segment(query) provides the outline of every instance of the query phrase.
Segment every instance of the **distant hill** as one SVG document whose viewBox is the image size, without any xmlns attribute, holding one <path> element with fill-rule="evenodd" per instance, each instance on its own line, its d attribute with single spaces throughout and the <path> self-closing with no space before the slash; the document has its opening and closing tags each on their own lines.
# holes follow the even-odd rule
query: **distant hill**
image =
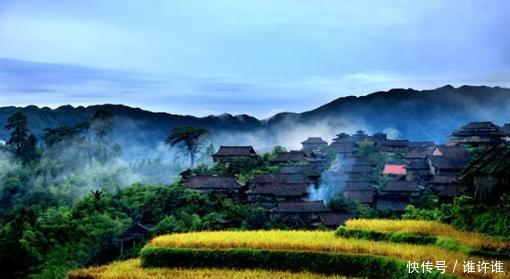
<svg viewBox="0 0 510 279">
<path fill-rule="evenodd" d="M 457 88 L 448 85 L 434 90 L 393 89 L 386 92 L 377 92 L 361 97 L 343 97 L 310 111 L 299 113 L 280 113 L 268 119 L 262 120 L 246 115 L 233 116 L 229 114 L 203 117 L 185 116 L 166 113 L 156 113 L 122 105 L 98 105 L 86 107 L 63 106 L 55 109 L 45 107 L 29 106 L 21 108 L 13 107 L 0 107 L 0 123 L 5 123 L 8 116 L 18 110 L 23 112 L 28 118 L 30 127 L 38 137 L 42 137 L 44 128 L 75 124 L 90 119 L 99 107 L 110 109 L 118 119 L 119 123 L 127 125 L 117 132 L 122 133 L 124 129 L 134 126 L 141 132 L 134 136 L 142 140 L 148 137 L 163 138 L 173 127 L 187 125 L 204 127 L 216 132 L 221 131 L 233 131 L 244 132 L 266 130 L 278 130 L 295 125 L 325 122 L 337 132 L 347 129 L 363 128 L 371 132 L 384 130 L 393 132 L 395 136 L 417 140 L 445 141 L 452 129 L 457 128 L 470 121 L 489 120 L 501 125 L 510 121 L 510 89 L 497 87 L 475 86 L 464 86 Z M 0 138 L 5 139 L 8 131 L 0 128 Z"/>
</svg>

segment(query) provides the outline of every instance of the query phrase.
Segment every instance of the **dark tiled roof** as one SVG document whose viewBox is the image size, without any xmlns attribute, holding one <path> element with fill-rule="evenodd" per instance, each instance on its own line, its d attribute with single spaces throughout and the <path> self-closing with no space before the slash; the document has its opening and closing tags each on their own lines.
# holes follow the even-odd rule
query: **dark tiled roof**
<svg viewBox="0 0 510 279">
<path fill-rule="evenodd" d="M 317 159 L 317 157 L 314 152 L 300 151 L 292 151 L 288 152 L 284 152 L 280 153 L 278 157 L 272 161 L 279 162 L 297 162 L 312 161 Z"/>
<path fill-rule="evenodd" d="M 325 142 L 321 137 L 309 137 L 308 139 L 302 142 L 302 144 L 327 144 L 326 140 Z"/>
<path fill-rule="evenodd" d="M 457 170 L 461 170 L 465 168 L 468 164 L 468 161 L 464 160 L 459 160 L 442 156 L 430 156 L 426 157 L 428 158 L 433 166 L 439 169 Z"/>
<path fill-rule="evenodd" d="M 344 190 L 347 191 L 370 191 L 374 189 L 372 186 L 372 183 L 367 181 L 357 181 L 359 182 L 353 181 L 347 181 L 349 182 L 345 182 Z"/>
<path fill-rule="evenodd" d="M 470 159 L 470 155 L 468 151 L 463 147 L 457 146 L 450 146 L 440 145 L 442 146 L 437 146 L 433 151 L 433 155 L 436 155 L 443 154 L 439 156 L 442 156 L 457 159 L 468 160 Z"/>
<path fill-rule="evenodd" d="M 283 166 L 279 168 L 280 173 L 287 174 L 304 174 L 308 176 L 320 176 L 320 173 L 316 172 L 311 165 L 307 164 L 308 165 L 297 165 Z"/>
<path fill-rule="evenodd" d="M 454 176 L 436 175 L 434 176 L 433 176 L 429 183 L 432 184 L 449 184 L 457 182 L 457 178 L 458 177 Z"/>
<path fill-rule="evenodd" d="M 452 134 L 452 136 L 457 137 L 463 137 L 475 135 L 479 135 L 490 136 L 488 135 L 497 136 L 503 136 L 508 135 L 500 127 L 496 125 L 491 122 L 471 122 L 464 126 L 459 130 L 455 130 Z"/>
<path fill-rule="evenodd" d="M 260 174 L 255 174 L 254 178 L 251 181 L 252 184 L 261 184 L 280 183 L 286 183 L 287 181 L 287 175 L 280 173 L 258 173 Z"/>
<path fill-rule="evenodd" d="M 428 141 L 410 141 L 409 143 L 409 147 L 413 148 L 416 147 L 430 147 L 434 146 L 434 142 Z"/>
<path fill-rule="evenodd" d="M 380 191 L 389 192 L 418 192 L 421 190 L 418 185 L 416 181 L 411 181 L 391 180 L 393 181 L 388 181 L 388 184 Z"/>
<path fill-rule="evenodd" d="M 251 194 L 260 194 L 264 195 L 285 196 L 306 196 L 307 194 L 308 185 L 303 183 L 301 184 L 292 184 L 278 183 L 269 184 L 257 185 L 253 189 L 248 192 Z"/>
<path fill-rule="evenodd" d="M 255 156 L 257 155 L 255 151 L 252 146 L 221 146 L 218 152 L 212 156 Z"/>
<path fill-rule="evenodd" d="M 188 187 L 196 189 L 237 189 L 242 187 L 242 186 L 235 177 L 231 176 L 189 176 L 184 180 L 183 184 Z"/>
<path fill-rule="evenodd" d="M 328 210 L 324 205 L 323 201 L 305 201 L 301 202 L 284 202 L 278 203 L 277 207 L 274 212 L 289 213 L 312 213 L 329 212 L 329 208 Z"/>
<path fill-rule="evenodd" d="M 332 142 L 327 148 L 330 150 L 338 152 L 351 153 L 355 152 L 357 149 L 357 145 L 355 142 L 351 141 L 334 141 L 336 142 Z"/>
<path fill-rule="evenodd" d="M 344 172 L 347 173 L 355 173 L 368 174 L 373 172 L 373 168 L 371 166 L 367 165 L 353 165 Z"/>
<path fill-rule="evenodd" d="M 487 122 L 471 122 L 463 126 L 462 125 L 462 129 L 470 130 L 483 129 L 492 129 L 494 130 L 500 127 L 496 125 L 489 121 L 485 121 Z"/>
<path fill-rule="evenodd" d="M 429 167 L 425 161 L 424 159 L 414 159 L 416 160 L 412 160 L 407 166 L 406 169 L 409 170 L 424 170 L 429 169 Z"/>
<path fill-rule="evenodd" d="M 389 147 L 404 148 L 409 146 L 409 140 L 385 140 L 383 141 L 379 141 L 377 142 L 377 146 L 382 147 Z"/>
<path fill-rule="evenodd" d="M 424 158 L 428 155 L 431 155 L 432 153 L 432 148 L 430 147 L 413 147 L 415 148 L 411 148 L 404 156 L 404 158 L 411 159 Z"/>
<path fill-rule="evenodd" d="M 361 191 L 350 191 L 344 190 L 344 195 L 348 198 L 356 200 L 362 203 L 372 203 L 374 199 L 374 192 L 373 190 Z"/>
<path fill-rule="evenodd" d="M 370 181 L 368 182 L 374 181 L 374 178 L 369 175 L 365 174 L 355 173 L 346 173 L 345 178 L 345 180 L 346 182 L 351 181 Z"/>
</svg>

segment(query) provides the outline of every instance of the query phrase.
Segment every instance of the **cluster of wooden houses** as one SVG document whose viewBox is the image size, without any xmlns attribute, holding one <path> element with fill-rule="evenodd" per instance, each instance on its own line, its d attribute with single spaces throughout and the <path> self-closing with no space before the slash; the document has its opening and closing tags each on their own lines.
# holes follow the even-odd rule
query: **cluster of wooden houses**
<svg viewBox="0 0 510 279">
<path fill-rule="evenodd" d="M 183 174 L 183 185 L 207 193 L 220 193 L 267 209 L 269 214 L 275 218 L 293 218 L 303 221 L 311 227 L 322 225 L 334 227 L 342 223 L 349 215 L 333 212 L 326 208 L 323 201 L 310 200 L 309 192 L 321 184 L 321 175 L 325 169 L 326 154 L 335 154 L 337 159 L 342 161 L 343 168 L 334 174 L 340 182 L 336 186 L 346 197 L 380 210 L 387 210 L 402 212 L 409 203 L 417 199 L 428 189 L 436 194 L 440 199 L 449 200 L 463 192 L 466 188 L 458 183 L 460 174 L 472 159 L 468 148 L 486 145 L 496 145 L 510 140 L 510 124 L 500 127 L 490 122 L 473 122 L 452 133 L 449 143 L 445 145 L 437 145 L 432 142 L 423 142 L 389 139 L 386 134 L 380 132 L 369 135 L 360 130 L 351 135 L 341 132 L 330 144 L 319 137 L 311 137 L 302 142 L 302 149 L 280 153 L 271 163 L 279 167 L 277 173 L 259 173 L 246 183 L 242 183 L 234 176 L 195 175 Z M 258 161 L 260 157 L 251 146 L 221 146 L 217 153 L 212 156 L 215 164 L 228 164 L 239 159 Z M 381 165 L 367 154 L 361 155 L 358 151 L 362 145 L 372 146 L 374 150 L 392 155 L 395 160 Z"/>
</svg>

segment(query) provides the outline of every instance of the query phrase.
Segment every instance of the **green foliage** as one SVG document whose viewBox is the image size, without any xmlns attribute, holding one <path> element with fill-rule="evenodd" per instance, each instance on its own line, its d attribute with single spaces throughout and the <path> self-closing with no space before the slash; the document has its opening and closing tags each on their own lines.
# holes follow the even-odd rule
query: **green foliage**
<svg viewBox="0 0 510 279">
<path fill-rule="evenodd" d="M 6 129 L 11 132 L 10 136 L 6 143 L 9 146 L 13 147 L 16 157 L 26 163 L 34 160 L 38 157 L 37 150 L 37 139 L 35 135 L 31 134 L 28 128 L 28 123 L 26 118 L 24 114 L 20 112 L 16 112 L 7 119 L 7 123 L 5 126 Z"/>
<path fill-rule="evenodd" d="M 229 268 L 259 268 L 275 270 L 306 271 L 323 274 L 337 274 L 351 277 L 370 278 L 457 278 L 452 275 L 435 272 L 430 274 L 418 273 L 410 274 L 407 270 L 404 262 L 387 258 L 369 255 L 299 251 L 279 251 L 248 249 L 227 249 L 223 250 L 213 249 L 203 249 L 163 248 L 147 246 L 141 251 L 142 267 L 206 267 Z"/>
<path fill-rule="evenodd" d="M 369 218 L 377 216 L 375 210 L 355 200 L 347 198 L 342 192 L 338 192 L 340 193 L 335 194 L 328 204 L 328 207 L 332 210 L 337 212 L 350 214 L 356 217 L 365 218 Z"/>
<path fill-rule="evenodd" d="M 428 209 L 424 209 L 418 208 L 413 205 L 408 205 L 405 210 L 404 214 L 401 215 L 402 219 L 415 220 L 424 220 L 441 221 L 445 219 L 445 215 L 443 211 L 439 208 Z"/>
</svg>

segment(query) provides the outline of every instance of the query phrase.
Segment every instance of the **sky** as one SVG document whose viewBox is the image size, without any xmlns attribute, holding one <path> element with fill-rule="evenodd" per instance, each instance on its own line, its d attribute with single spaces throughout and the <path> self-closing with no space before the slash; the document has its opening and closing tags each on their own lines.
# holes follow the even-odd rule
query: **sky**
<svg viewBox="0 0 510 279">
<path fill-rule="evenodd" d="M 123 104 L 150 110 L 201 116 L 225 113 L 239 114 L 246 113 L 263 119 L 281 111 L 303 112 L 343 96 L 364 95 L 376 91 L 398 88 L 432 89 L 448 84 L 458 86 L 466 84 L 510 87 L 510 2 L 503 0 L 450 0 L 312 1 L 234 1 L 170 1 L 91 0 L 85 1 L 0 0 L 0 106 L 19 106 L 32 105 L 55 107 L 62 105 Z"/>
</svg>

